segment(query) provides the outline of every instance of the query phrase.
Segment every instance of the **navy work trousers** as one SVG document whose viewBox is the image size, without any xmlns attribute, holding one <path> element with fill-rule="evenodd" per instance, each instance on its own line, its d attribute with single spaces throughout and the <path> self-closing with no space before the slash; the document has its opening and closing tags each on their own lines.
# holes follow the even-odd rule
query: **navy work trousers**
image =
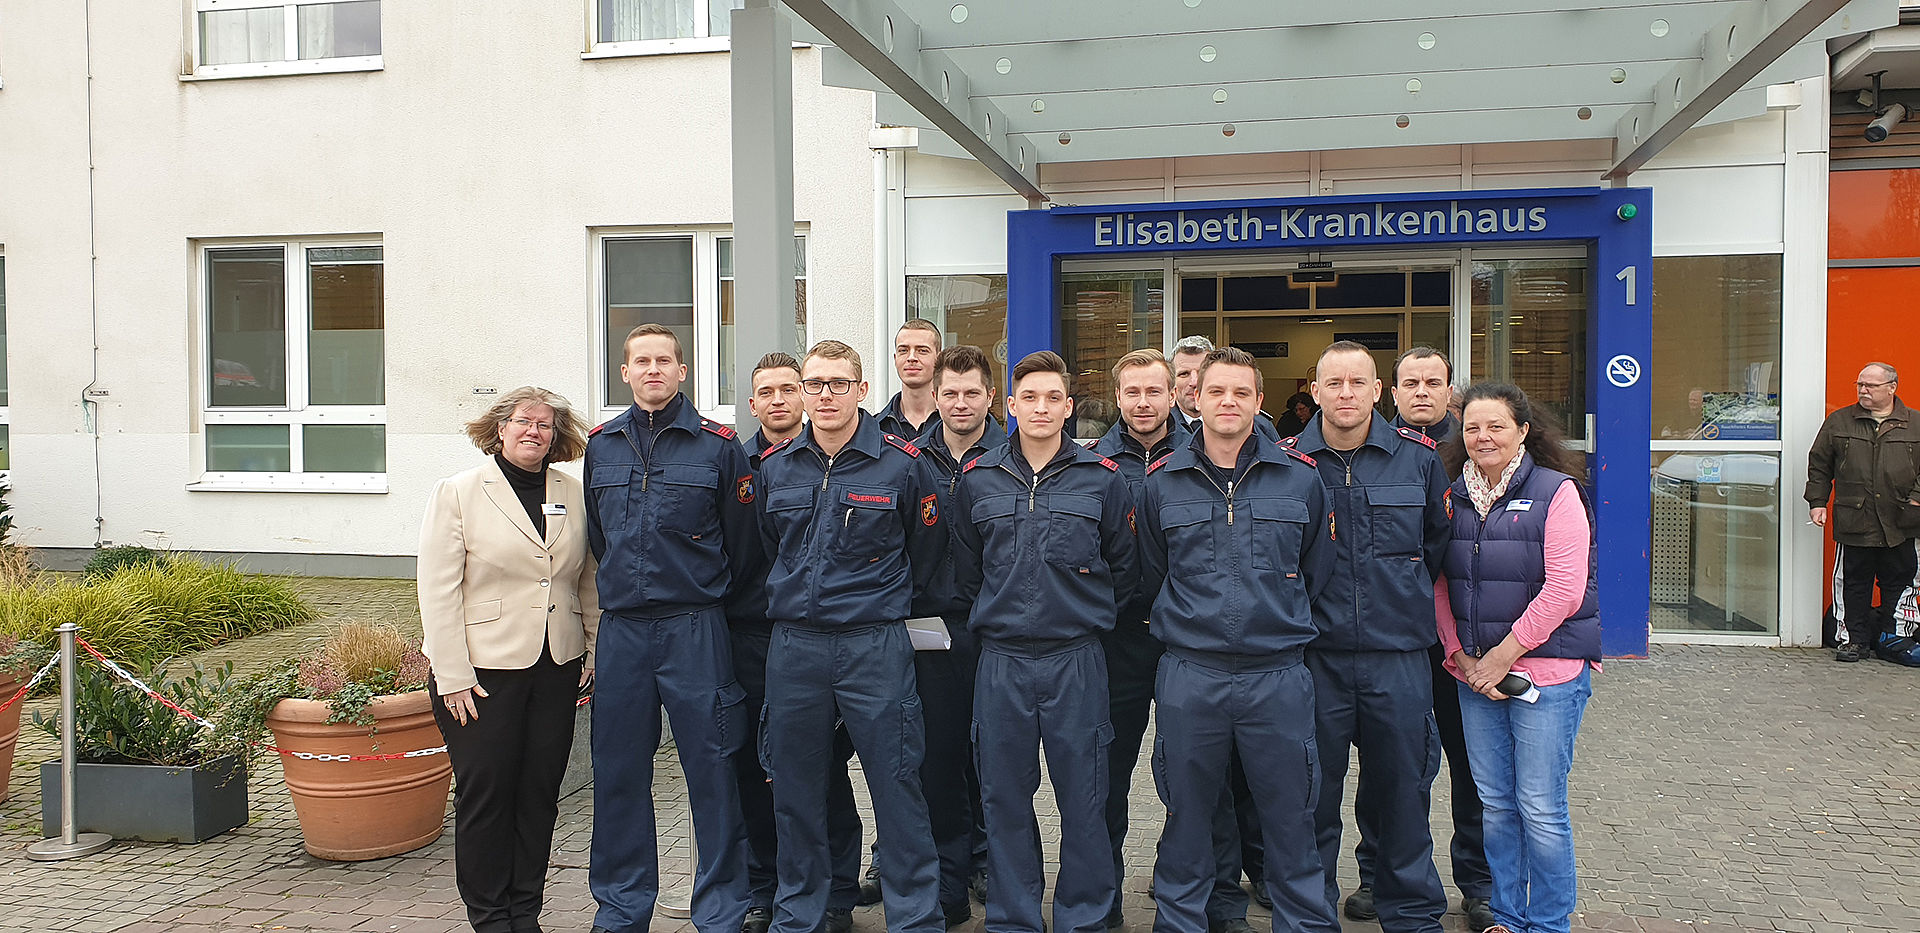
<svg viewBox="0 0 1920 933">
<path fill-rule="evenodd" d="M 1107 754 L 1114 734 L 1108 719 L 1107 670 L 1103 650 L 1094 638 L 1071 643 L 1037 646 L 989 641 L 982 643 L 975 693 L 974 726 L 989 849 L 986 929 L 994 933 L 1041 933 L 1044 869 L 1033 800 L 1041 781 L 1040 754 L 1043 748 L 1060 818 L 1059 870 L 1054 889 L 1053 929 L 1062 933 L 1103 933 L 1116 888 L 1106 822 Z"/>
<path fill-rule="evenodd" d="M 939 900 L 943 909 L 955 909 L 967 903 L 969 874 L 974 866 L 975 814 L 979 793 L 971 739 L 978 651 L 973 635 L 966 628 L 965 618 L 946 619 L 953 645 L 946 651 L 915 651 L 916 682 L 925 726 L 925 751 L 920 775 L 939 866 Z"/>
<path fill-rule="evenodd" d="M 1258 806 L 1248 783 L 1238 745 L 1230 749 L 1228 778 L 1214 816 L 1213 839 L 1216 878 L 1207 902 L 1207 915 L 1210 926 L 1217 928 L 1232 920 L 1245 920 L 1249 905 L 1249 892 L 1239 884 L 1243 874 L 1253 884 L 1264 884 L 1264 859 Z"/>
<path fill-rule="evenodd" d="M 774 933 L 812 933 L 824 920 L 832 871 L 827 813 L 836 708 L 860 757 L 874 807 L 879 843 L 877 855 L 889 933 L 942 933 L 943 924 L 938 902 L 938 867 L 920 777 L 925 735 L 908 632 L 900 621 L 823 631 L 786 623 L 776 624 L 769 653 L 761 762 L 773 783 L 778 853 Z"/>
<path fill-rule="evenodd" d="M 1443 649 L 1437 644 L 1429 650 L 1433 689 L 1434 716 L 1444 754 L 1450 783 L 1450 803 L 1453 825 L 1450 849 L 1453 882 L 1463 898 L 1491 898 L 1492 878 L 1485 851 L 1484 810 L 1472 773 L 1463 727 L 1460 701 L 1455 680 L 1443 665 Z M 1370 821 L 1356 819 L 1361 838 L 1355 850 L 1361 885 L 1372 886 L 1374 879 L 1375 849 Z M 1357 815 L 1374 810 L 1376 793 L 1364 768 L 1358 779 L 1355 808 Z"/>
<path fill-rule="evenodd" d="M 659 745 L 661 709 L 666 709 L 685 776 L 698 851 L 693 898 L 693 922 L 700 933 L 737 933 L 748 908 L 746 864 L 747 847 L 732 759 L 747 737 L 745 691 L 733 680 L 730 635 L 720 607 L 658 618 L 604 615 L 597 637 L 595 698 L 591 708 L 595 811 L 588 885 L 600 907 L 593 923 L 615 933 L 648 930 L 659 888 L 653 785 L 653 756 Z"/>
<path fill-rule="evenodd" d="M 1115 736 L 1108 755 L 1108 785 L 1105 814 L 1114 867 L 1115 889 L 1111 908 L 1118 908 L 1126 872 L 1124 842 L 1128 827 L 1128 811 L 1133 775 L 1149 720 L 1159 659 L 1164 650 L 1163 643 L 1151 634 L 1145 621 L 1121 621 L 1112 630 L 1101 635 L 1108 670 L 1109 718 Z"/>
<path fill-rule="evenodd" d="M 1340 929 L 1325 895 L 1321 858 L 1313 842 L 1313 813 L 1318 803 L 1321 777 L 1314 728 L 1313 680 L 1296 652 L 1240 659 L 1210 658 L 1204 664 L 1170 650 L 1162 659 L 1156 687 L 1155 779 L 1168 812 L 1155 863 L 1156 933 L 1204 933 L 1207 929 L 1206 903 L 1217 874 L 1212 831 L 1227 777 L 1230 750 L 1238 745 L 1251 790 L 1259 799 L 1266 885 L 1274 903 L 1274 929 L 1306 933 L 1334 933 Z"/>
<path fill-rule="evenodd" d="M 1369 828 L 1362 833 L 1375 841 L 1374 899 L 1382 929 L 1388 933 L 1439 933 L 1446 906 L 1445 895 L 1432 859 L 1431 786 L 1439 767 L 1441 748 L 1433 714 L 1431 673 L 1427 651 L 1327 651 L 1308 649 L 1305 662 L 1313 675 L 1322 790 L 1315 816 L 1317 842 L 1323 863 L 1325 896 L 1330 907 L 1340 901 L 1337 873 L 1340 854 L 1342 793 L 1352 747 L 1358 747 L 1361 774 L 1369 786 L 1369 802 L 1356 813 L 1356 820 Z"/>
<path fill-rule="evenodd" d="M 736 678 L 746 692 L 750 732 L 745 751 L 733 756 L 749 846 L 748 862 L 749 896 L 752 907 L 771 908 L 777 885 L 776 862 L 777 845 L 771 785 L 759 761 L 760 712 L 765 704 L 765 678 L 770 631 L 738 626 L 732 632 L 733 659 Z M 857 902 L 860 880 L 862 822 L 853 794 L 847 767 L 854 750 L 843 726 L 834 731 L 835 766 L 829 773 L 827 833 L 832 864 L 829 909 L 851 909 Z"/>
</svg>

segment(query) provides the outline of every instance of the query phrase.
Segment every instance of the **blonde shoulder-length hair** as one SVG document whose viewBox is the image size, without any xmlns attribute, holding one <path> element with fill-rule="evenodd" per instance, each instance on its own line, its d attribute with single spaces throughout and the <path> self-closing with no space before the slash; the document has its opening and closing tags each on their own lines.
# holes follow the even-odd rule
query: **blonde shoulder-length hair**
<svg viewBox="0 0 1920 933">
<path fill-rule="evenodd" d="M 522 386 L 505 393 L 483 413 L 465 426 L 466 432 L 476 447 L 489 456 L 499 453 L 503 449 L 499 434 L 499 427 L 521 407 L 528 404 L 544 404 L 554 411 L 554 427 L 547 462 L 570 462 L 584 455 L 587 442 L 586 428 L 565 398 L 549 390 L 532 386 Z"/>
</svg>

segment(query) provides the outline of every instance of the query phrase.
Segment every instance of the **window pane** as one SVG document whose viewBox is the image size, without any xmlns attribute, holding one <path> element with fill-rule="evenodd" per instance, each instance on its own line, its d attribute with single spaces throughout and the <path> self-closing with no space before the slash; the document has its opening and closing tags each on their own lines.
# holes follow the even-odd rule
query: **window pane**
<svg viewBox="0 0 1920 933">
<path fill-rule="evenodd" d="M 709 16 L 708 0 L 599 0 L 599 42 L 616 42 L 655 39 L 687 38 L 696 36 L 696 17 Z"/>
<path fill-rule="evenodd" d="M 672 328 L 681 340 L 683 360 L 689 365 L 689 383 L 693 378 L 692 366 L 695 356 L 692 237 L 676 238 L 627 238 L 606 240 L 604 246 L 607 351 L 606 402 L 610 407 L 622 407 L 632 402 L 632 390 L 620 379 L 626 335 L 641 323 L 658 323 Z"/>
<path fill-rule="evenodd" d="M 1587 274 L 1585 259 L 1477 261 L 1473 263 L 1471 317 L 1471 379 L 1512 382 L 1526 392 L 1530 400 L 1561 416 L 1561 425 L 1571 439 L 1585 438 Z"/>
<path fill-rule="evenodd" d="M 5 424 L 0 424 L 0 471 L 10 470 L 10 427 Z"/>
<path fill-rule="evenodd" d="M 308 250 L 311 331 L 309 341 L 310 404 L 384 404 L 384 324 L 383 269 L 380 247 L 369 248 Z"/>
<path fill-rule="evenodd" d="M 995 389 L 994 414 L 1004 422 L 1004 399 L 1007 365 L 1007 290 L 1005 274 L 984 275 L 908 276 L 906 280 L 906 316 L 910 319 L 926 319 L 940 327 L 947 347 L 966 345 L 976 346 L 987 353 L 992 369 L 991 375 Z M 891 366 L 891 359 L 880 361 L 880 365 Z"/>
<path fill-rule="evenodd" d="M 1110 375 L 1112 364 L 1132 349 L 1162 346 L 1164 293 L 1160 271 L 1124 273 L 1062 273 L 1058 307 L 1062 345 L 1072 378 L 1077 439 L 1100 438 L 1118 417 Z"/>
<path fill-rule="evenodd" d="M 734 383 L 735 376 L 734 305 L 732 238 L 723 237 L 716 240 L 720 311 L 718 405 L 735 404 Z M 795 260 L 795 345 L 803 353 L 808 348 L 806 304 L 805 236 L 796 236 L 794 240 Z"/>
<path fill-rule="evenodd" d="M 709 14 L 709 36 L 730 36 L 730 15 L 732 10 L 744 8 L 744 0 L 708 0 Z"/>
<path fill-rule="evenodd" d="M 1661 632 L 1724 632 L 1770 634 L 1778 630 L 1779 457 L 1768 453 L 1657 452 L 1653 454 L 1652 503 L 1652 628 Z"/>
<path fill-rule="evenodd" d="M 304 5 L 298 8 L 299 57 L 304 60 L 349 57 L 375 56 L 381 54 L 380 0 L 354 0 L 350 2 Z"/>
<path fill-rule="evenodd" d="M 209 425 L 206 430 L 207 446 L 207 471 L 212 472 L 291 472 L 291 458 L 288 425 Z"/>
<path fill-rule="evenodd" d="M 8 384 L 6 324 L 6 305 L 5 258 L 0 255 L 0 407 L 5 407 L 8 403 Z M 0 469 L 6 469 L 3 465 Z"/>
<path fill-rule="evenodd" d="M 1222 308 L 1226 311 L 1255 311 L 1301 309 L 1308 309 L 1312 288 L 1304 282 L 1296 287 L 1287 275 L 1273 276 L 1243 276 L 1227 277 L 1222 284 Z"/>
<path fill-rule="evenodd" d="M 1389 273 L 1340 273 L 1334 282 L 1315 285 L 1315 309 L 1351 309 L 1396 308 L 1407 306 L 1407 273 L 1393 272 Z"/>
<path fill-rule="evenodd" d="M 386 473 L 385 443 L 386 425 L 330 425 L 310 424 L 303 427 L 303 471 L 311 473 Z"/>
<path fill-rule="evenodd" d="M 1668 257 L 1654 259 L 1651 380 L 1654 439 L 1779 439 L 1779 367 L 1781 350 L 1782 260 L 1776 255 Z"/>
<path fill-rule="evenodd" d="M 285 378 L 287 350 L 285 312 L 286 292 L 283 249 L 271 248 L 208 250 L 208 307 L 212 374 L 210 400 L 213 407 L 287 405 Z"/>
<path fill-rule="evenodd" d="M 200 12 L 201 46 L 199 64 L 204 65 L 281 61 L 286 60 L 285 33 L 286 17 L 282 7 Z"/>
</svg>

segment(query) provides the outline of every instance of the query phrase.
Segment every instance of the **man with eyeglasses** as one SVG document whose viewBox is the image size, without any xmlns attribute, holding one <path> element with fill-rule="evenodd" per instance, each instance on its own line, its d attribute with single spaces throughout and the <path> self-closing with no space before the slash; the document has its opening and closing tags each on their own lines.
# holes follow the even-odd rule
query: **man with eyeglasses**
<svg viewBox="0 0 1920 933">
<path fill-rule="evenodd" d="M 700 933 L 740 933 L 748 908 L 747 847 L 732 759 L 746 734 L 746 694 L 734 678 L 724 601 L 737 582 L 756 578 L 765 554 L 757 545 L 756 478 L 733 429 L 701 417 L 680 388 L 687 374 L 679 337 L 666 326 L 649 323 L 632 329 L 625 342 L 621 377 L 632 389 L 633 406 L 590 433 L 585 464 L 589 543 L 602 569 L 596 579 L 603 615 L 596 644 L 597 678 L 593 715 L 594 823 L 588 884 L 599 906 L 593 930 L 620 933 L 649 929 L 659 886 L 653 799 L 653 755 L 659 743 L 661 709 L 665 707 L 685 774 L 698 853 L 693 896 L 693 922 Z"/>
<path fill-rule="evenodd" d="M 741 933 L 766 933 L 770 926 L 777 883 L 777 843 L 771 786 L 759 760 L 760 714 L 765 702 L 766 666 L 773 625 L 767 616 L 767 589 L 763 563 L 761 574 L 736 586 L 727 606 L 735 676 L 747 693 L 747 737 L 742 751 L 733 757 L 749 845 L 747 869 L 751 903 Z M 827 838 L 831 861 L 831 885 L 823 933 L 847 933 L 853 928 L 851 911 L 859 895 L 862 824 L 847 770 L 854 750 L 843 726 L 833 733 L 834 753 L 828 776 Z M 743 442 L 756 474 L 765 451 L 798 435 L 803 426 L 800 363 L 789 354 L 777 351 L 764 356 L 754 368 L 748 406 L 761 427 Z M 751 546 L 764 546 L 756 533 Z"/>
<path fill-rule="evenodd" d="M 1813 523 L 1830 529 L 1836 545 L 1834 583 L 1839 596 L 1831 608 L 1836 621 L 1836 661 L 1854 662 L 1871 652 L 1894 662 L 1920 667 L 1920 651 L 1913 640 L 1916 612 L 1916 536 L 1920 536 L 1920 425 L 1914 424 L 1914 411 L 1897 398 L 1898 374 L 1892 366 L 1876 361 L 1862 368 L 1855 383 L 1858 402 L 1830 414 L 1820 429 L 1810 451 L 1805 499 L 1810 504 Z M 1895 630 L 1883 633 L 1873 601 L 1876 583 Z"/>
<path fill-rule="evenodd" d="M 775 623 L 768 659 L 763 763 L 773 782 L 779 877 L 773 933 L 815 933 L 827 911 L 831 865 L 827 829 L 827 785 L 836 710 L 861 758 L 875 812 L 881 884 L 889 933 L 937 933 L 944 928 L 938 900 L 938 868 L 919 771 L 924 751 L 924 729 L 909 633 L 904 623 L 948 546 L 935 480 L 913 443 L 885 431 L 859 407 L 868 392 L 858 353 L 842 342 L 824 339 L 810 350 L 802 366 L 803 403 L 809 423 L 794 438 L 771 447 L 762 455 L 761 531 L 773 561 L 768 579 L 768 615 Z"/>
</svg>

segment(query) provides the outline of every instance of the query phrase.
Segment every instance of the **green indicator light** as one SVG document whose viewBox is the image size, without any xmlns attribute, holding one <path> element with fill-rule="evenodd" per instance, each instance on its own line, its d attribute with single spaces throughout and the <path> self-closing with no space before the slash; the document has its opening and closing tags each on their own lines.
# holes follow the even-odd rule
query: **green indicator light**
<svg viewBox="0 0 1920 933">
<path fill-rule="evenodd" d="M 1637 207 L 1630 203 L 1621 206 L 1616 210 L 1616 214 L 1622 221 L 1631 220 L 1638 215 Z"/>
</svg>

